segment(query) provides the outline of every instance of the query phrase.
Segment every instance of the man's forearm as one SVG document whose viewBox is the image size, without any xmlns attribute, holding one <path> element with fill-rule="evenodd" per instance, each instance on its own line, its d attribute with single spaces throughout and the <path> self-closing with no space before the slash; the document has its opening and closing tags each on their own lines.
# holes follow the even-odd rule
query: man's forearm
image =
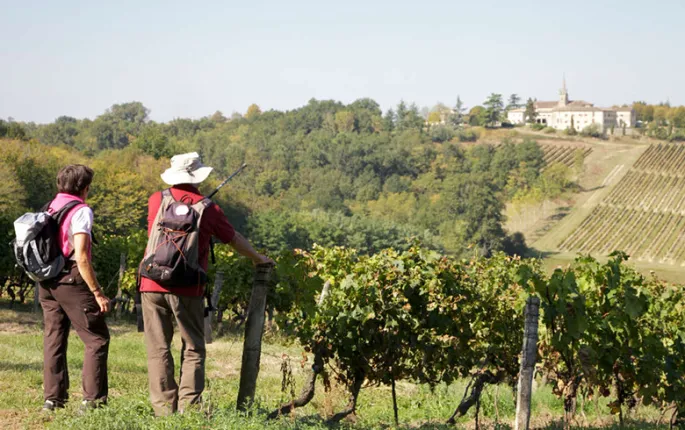
<svg viewBox="0 0 685 430">
<path fill-rule="evenodd" d="M 77 264 L 79 271 L 82 277 L 88 286 L 91 292 L 95 293 L 100 290 L 100 286 L 98 282 L 93 268 L 91 262 L 87 259 L 78 259 Z"/>
<path fill-rule="evenodd" d="M 259 259 L 261 256 L 252 246 L 248 240 L 242 236 L 239 232 L 235 232 L 235 235 L 233 239 L 229 244 L 241 255 L 251 259 L 254 261 Z"/>
</svg>

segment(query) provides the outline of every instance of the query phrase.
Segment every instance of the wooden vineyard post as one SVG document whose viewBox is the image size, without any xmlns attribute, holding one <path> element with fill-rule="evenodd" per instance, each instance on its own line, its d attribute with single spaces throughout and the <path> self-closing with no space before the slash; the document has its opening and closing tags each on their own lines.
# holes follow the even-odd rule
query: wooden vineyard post
<svg viewBox="0 0 685 430">
<path fill-rule="evenodd" d="M 215 311 L 217 307 L 220 295 L 221 290 L 223 286 L 223 272 L 218 271 L 215 276 L 214 289 L 212 293 L 210 304 L 210 309 L 205 317 L 204 325 L 205 333 L 205 343 L 210 345 L 213 341 L 212 334 L 212 324 L 214 320 L 215 315 Z"/>
<path fill-rule="evenodd" d="M 537 350 L 539 309 L 540 301 L 538 297 L 529 297 L 526 303 L 525 312 L 525 320 L 524 333 L 521 362 L 517 393 L 517 400 L 515 430 L 528 430 L 530 422 L 531 408 L 532 386 Z"/>
<path fill-rule="evenodd" d="M 116 318 L 120 319 L 122 313 L 123 303 L 122 293 L 123 279 L 126 268 L 126 254 L 121 252 L 120 258 L 120 262 L 118 278 L 118 287 L 115 300 L 114 302 L 116 307 Z"/>
<path fill-rule="evenodd" d="M 261 264 L 257 266 L 245 324 L 245 333 L 238 398 L 237 405 L 238 410 L 245 411 L 251 406 L 256 390 L 256 383 L 260 364 L 261 344 L 264 327 L 266 304 L 268 289 L 268 284 L 273 266 L 272 264 Z"/>
</svg>

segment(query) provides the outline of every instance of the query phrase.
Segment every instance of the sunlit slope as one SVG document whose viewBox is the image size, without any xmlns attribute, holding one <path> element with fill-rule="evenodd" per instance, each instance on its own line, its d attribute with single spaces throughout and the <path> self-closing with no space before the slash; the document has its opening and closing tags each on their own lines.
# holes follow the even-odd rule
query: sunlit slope
<svg viewBox="0 0 685 430">
<path fill-rule="evenodd" d="M 684 265 L 685 258 L 685 144 L 652 144 L 639 158 L 615 186 L 604 196 L 579 225 L 559 241 L 558 250 L 562 252 L 578 252 L 605 255 L 616 249 L 624 250 L 635 260 L 653 263 Z"/>
</svg>

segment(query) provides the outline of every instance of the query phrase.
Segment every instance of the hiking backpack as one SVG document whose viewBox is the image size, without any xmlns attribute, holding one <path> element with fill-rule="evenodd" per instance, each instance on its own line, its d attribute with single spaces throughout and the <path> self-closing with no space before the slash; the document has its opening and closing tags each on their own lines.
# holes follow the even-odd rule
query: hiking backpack
<svg viewBox="0 0 685 430">
<path fill-rule="evenodd" d="M 139 270 L 140 276 L 150 279 L 165 287 L 183 287 L 203 285 L 207 282 L 207 273 L 199 266 L 199 234 L 201 221 L 204 210 L 212 204 L 210 200 L 205 198 L 192 205 L 174 199 L 170 190 L 166 189 L 162 193 L 162 200 L 158 211 L 151 229 L 144 257 Z"/>
<path fill-rule="evenodd" d="M 15 237 L 11 244 L 14 252 L 17 265 L 22 268 L 31 279 L 39 282 L 54 278 L 61 273 L 64 268 L 66 259 L 58 242 L 59 228 L 64 218 L 69 211 L 82 203 L 74 200 L 69 202 L 59 210 L 51 214 L 47 212 L 49 204 L 44 207 L 40 212 L 32 213 L 26 213 L 14 221 Z"/>
</svg>

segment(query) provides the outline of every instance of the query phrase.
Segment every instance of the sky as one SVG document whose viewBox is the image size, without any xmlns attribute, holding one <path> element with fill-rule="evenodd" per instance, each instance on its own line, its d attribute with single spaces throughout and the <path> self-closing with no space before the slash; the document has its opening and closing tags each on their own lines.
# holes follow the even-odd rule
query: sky
<svg viewBox="0 0 685 430">
<path fill-rule="evenodd" d="M 373 0 L 332 2 L 325 0 L 177 1 L 173 0 L 65 1 L 0 0 L 0 118 L 47 123 L 62 115 L 95 118 L 116 102 L 140 101 L 151 110 L 150 119 L 163 122 L 179 117 L 201 118 L 219 110 L 228 116 L 233 112 L 245 112 L 249 104 L 256 103 L 263 109 L 289 110 L 305 105 L 309 99 L 334 99 L 346 103 L 369 96 L 386 110 L 402 100 L 424 107 L 440 102 L 453 106 L 458 94 L 468 107 L 482 103 L 490 93 L 517 94 L 542 100 L 556 100 L 564 73 L 571 99 L 582 99 L 603 107 L 641 100 L 685 105 L 685 56 L 681 50 L 685 42 L 685 0 L 589 0 L 549 1 Z"/>
</svg>

